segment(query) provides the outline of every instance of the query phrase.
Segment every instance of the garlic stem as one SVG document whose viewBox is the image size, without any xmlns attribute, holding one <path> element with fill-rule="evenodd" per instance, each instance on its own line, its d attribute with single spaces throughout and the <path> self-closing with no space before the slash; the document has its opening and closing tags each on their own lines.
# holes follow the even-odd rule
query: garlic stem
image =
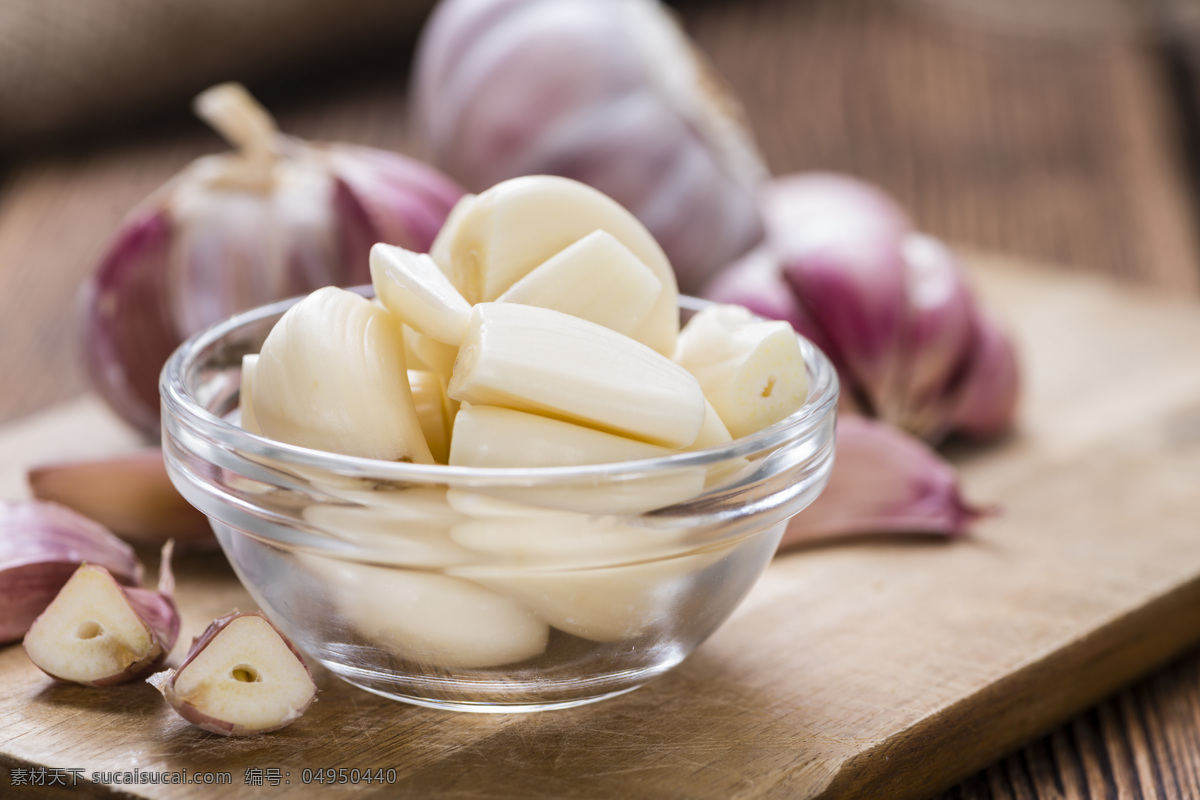
<svg viewBox="0 0 1200 800">
<path fill-rule="evenodd" d="M 227 180 L 233 178 L 244 188 L 257 188 L 265 192 L 272 187 L 271 170 L 280 153 L 280 134 L 274 119 L 240 83 L 228 82 L 213 87 L 199 94 L 193 101 L 193 111 L 232 145 L 239 150 L 244 162 L 236 174 L 228 174 L 221 176 Z"/>
</svg>

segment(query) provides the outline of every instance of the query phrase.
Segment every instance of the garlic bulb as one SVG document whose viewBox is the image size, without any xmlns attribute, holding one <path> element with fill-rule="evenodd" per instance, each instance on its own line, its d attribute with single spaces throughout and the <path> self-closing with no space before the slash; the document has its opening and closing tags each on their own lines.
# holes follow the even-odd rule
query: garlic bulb
<svg viewBox="0 0 1200 800">
<path fill-rule="evenodd" d="M 222 84 L 199 95 L 195 111 L 239 149 L 195 160 L 130 214 L 84 289 L 84 352 L 92 383 L 126 421 L 150 434 L 158 433 L 158 374 L 173 349 L 189 335 L 238 311 L 327 285 L 351 285 L 369 282 L 367 254 L 374 243 L 383 241 L 426 252 L 462 189 L 431 167 L 397 154 L 349 144 L 313 144 L 279 134 L 270 116 L 238 84 Z"/>
<path fill-rule="evenodd" d="M 970 524 L 986 513 L 964 501 L 954 468 L 925 443 L 886 424 L 857 415 L 839 415 L 836 443 L 836 460 L 825 490 L 804 512 L 792 518 L 779 546 L 780 552 L 799 545 L 851 536 L 900 533 L 927 534 L 955 537 L 964 534 Z"/>
<path fill-rule="evenodd" d="M 432 163 L 478 192 L 505 179 L 530 174 L 556 174 L 591 184 L 629 209 L 648 227 L 668 255 L 683 290 L 695 292 L 712 273 L 753 246 L 763 235 L 754 192 L 767 173 L 735 102 L 667 11 L 655 0 L 443 0 L 423 31 L 414 65 L 413 118 Z"/>
<path fill-rule="evenodd" d="M 99 524 L 54 502 L 35 501 L 0 502 L 0 609 L 0 644 L 20 639 L 80 565 L 84 562 L 105 567 L 119 583 L 130 586 L 139 584 L 142 578 L 142 567 L 131 547 Z"/>
<path fill-rule="evenodd" d="M 940 241 L 916 231 L 897 204 L 878 189 L 849 177 L 814 173 L 781 178 L 764 187 L 761 198 L 767 235 L 763 245 L 724 269 L 703 291 L 709 299 L 744 305 L 759 314 L 788 321 L 829 355 L 839 371 L 846 408 L 881 418 L 934 444 L 952 432 L 984 438 L 1004 431 L 1013 421 L 1019 390 L 1018 364 L 1011 342 L 975 302 L 955 255 Z"/>
</svg>

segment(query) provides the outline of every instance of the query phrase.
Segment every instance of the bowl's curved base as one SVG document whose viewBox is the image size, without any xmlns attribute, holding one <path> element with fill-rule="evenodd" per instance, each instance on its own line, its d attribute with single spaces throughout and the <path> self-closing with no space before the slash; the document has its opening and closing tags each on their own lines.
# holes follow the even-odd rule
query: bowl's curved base
<svg viewBox="0 0 1200 800">
<path fill-rule="evenodd" d="M 640 688 L 641 684 L 606 693 L 591 696 L 551 702 L 518 703 L 454 701 L 404 695 L 379 689 L 343 678 L 349 683 L 374 694 L 390 699 L 414 705 L 435 709 L 460 712 L 502 714 L 535 712 L 570 708 L 593 703 L 625 694 Z"/>
<path fill-rule="evenodd" d="M 317 659 L 331 672 L 349 684 L 385 698 L 420 706 L 444 710 L 475 713 L 523 713 L 570 708 L 597 702 L 625 694 L 643 686 L 647 681 L 664 673 L 681 661 L 681 657 L 643 669 L 628 670 L 589 679 L 516 681 L 506 680 L 483 681 L 423 676 L 404 676 L 359 669 L 323 659 Z"/>
</svg>

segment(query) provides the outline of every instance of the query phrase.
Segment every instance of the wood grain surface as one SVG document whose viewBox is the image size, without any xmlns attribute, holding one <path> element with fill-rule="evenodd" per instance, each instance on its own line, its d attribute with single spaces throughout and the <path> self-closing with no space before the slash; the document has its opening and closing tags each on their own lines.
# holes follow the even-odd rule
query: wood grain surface
<svg viewBox="0 0 1200 800">
<path fill-rule="evenodd" d="M 1070 0 L 992 4 L 959 0 L 757 0 L 736 3 L 680 0 L 681 18 L 741 96 L 770 166 L 777 172 L 828 168 L 862 175 L 895 193 L 923 228 L 962 246 L 1007 253 L 1036 261 L 1049 273 L 1093 273 L 1194 298 L 1200 274 L 1187 131 L 1196 127 L 1160 42 L 1137 17 L 1160 5 L 1097 0 L 1088 5 L 1090 17 L 1116 21 L 1079 26 L 1077 16 L 1041 12 L 1081 7 Z M 12 420 L 76 396 L 85 388 L 76 360 L 73 294 L 125 212 L 188 159 L 221 146 L 186 111 L 187 97 L 136 118 L 136 127 L 76 137 L 54 146 L 3 154 L 0 163 L 0 376 L 0 420 Z M 1022 747 L 946 792 L 948 798 L 1200 797 L 1200 653 L 1194 650 Z M 342 71 L 291 69 L 244 77 L 295 134 L 409 149 L 403 100 L 409 31 L 392 54 L 349 58 Z M 1104 17 L 1096 8 L 1133 10 Z M 1184 51 L 1180 62 L 1196 61 L 1195 51 Z M 1177 418 L 1178 431 L 1195 430 Z"/>
<path fill-rule="evenodd" d="M 543 798 L 924 797 L 954 782 L 1200 640 L 1200 550 L 1193 545 L 1200 516 L 1193 489 L 1200 478 L 1200 371 L 1185 368 L 1200 361 L 1200 305 L 1132 295 L 1100 281 L 1035 274 L 1008 265 L 981 269 L 974 275 L 982 295 L 1015 333 L 1025 359 L 1027 386 L 1018 431 L 1001 444 L 957 454 L 967 495 L 1003 511 L 960 542 L 883 539 L 815 547 L 779 556 L 736 614 L 678 670 L 630 695 L 580 709 L 531 715 L 471 715 L 416 709 L 368 695 L 321 672 L 322 700 L 301 721 L 276 735 L 236 743 L 199 731 L 176 717 L 150 687 L 139 684 L 105 692 L 57 685 L 39 672 L 16 645 L 0 650 L 0 756 L 14 766 L 94 776 L 136 768 L 148 772 L 228 772 L 240 795 L 271 797 L 306 794 L 305 768 L 396 769 L 395 790 L 414 796 Z M 83 401 L 0 431 L 0 458 L 13 469 L 95 448 L 77 433 L 85 427 L 120 450 L 128 433 L 92 401 Z M 219 557 L 177 561 L 184 631 L 171 663 L 212 618 L 252 603 Z M 120 786 L 140 798 L 227 797 L 228 786 Z M 246 771 L 271 767 L 289 776 L 280 786 L 247 787 Z M 9 493 L 23 489 L 11 470 L 2 485 Z M 342 793 L 381 793 L 377 785 L 359 785 Z"/>
</svg>

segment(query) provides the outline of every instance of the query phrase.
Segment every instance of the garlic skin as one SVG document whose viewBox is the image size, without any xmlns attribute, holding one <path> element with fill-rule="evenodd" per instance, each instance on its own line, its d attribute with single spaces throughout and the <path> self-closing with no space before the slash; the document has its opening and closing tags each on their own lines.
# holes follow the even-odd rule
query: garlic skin
<svg viewBox="0 0 1200 800">
<path fill-rule="evenodd" d="M 723 270 L 702 292 L 708 299 L 741 304 L 762 315 L 788 321 L 827 354 L 840 373 L 843 409 L 878 417 L 933 444 L 954 433 L 980 438 L 998 436 L 1012 425 L 1020 392 L 1019 367 L 1011 341 L 985 314 L 972 295 L 959 261 L 943 243 L 915 230 L 899 205 L 876 187 L 852 178 L 820 172 L 781 177 L 764 188 L 761 199 L 768 237 L 760 247 Z"/>
<path fill-rule="evenodd" d="M 84 562 L 105 567 L 119 583 L 129 586 L 141 584 L 143 569 L 132 548 L 101 525 L 61 505 L 37 500 L 14 502 L 0 502 L 0 606 L 5 610 L 0 616 L 0 644 L 20 640 L 78 567 Z"/>
<path fill-rule="evenodd" d="M 442 0 L 423 29 L 414 64 L 412 116 L 431 162 L 476 192 L 505 179 L 530 174 L 556 174 L 590 184 L 632 211 L 650 230 L 669 256 L 683 291 L 695 292 L 715 271 L 759 242 L 763 232 L 754 192 L 768 174 L 737 105 L 664 6 L 653 0 Z"/>
<path fill-rule="evenodd" d="M 326 286 L 369 283 L 368 252 L 380 240 L 425 253 L 463 190 L 433 168 L 398 154 L 344 143 L 316 144 L 281 135 L 269 115 L 237 84 L 222 84 L 198 96 L 195 111 L 227 138 L 238 150 L 198 158 L 131 212 L 82 291 L 83 348 L 91 382 L 112 408 L 133 426 L 155 437 L 159 427 L 158 373 L 174 348 L 191 334 L 238 311 Z"/>
<path fill-rule="evenodd" d="M 791 518 L 778 550 L 783 551 L 795 546 L 853 536 L 881 534 L 928 534 L 954 538 L 965 534 L 970 525 L 988 512 L 972 506 L 964 500 L 954 468 L 925 443 L 882 422 L 851 414 L 838 416 L 835 463 L 825 490 L 804 512 Z"/>
<path fill-rule="evenodd" d="M 160 547 L 170 539 L 183 552 L 214 550 L 218 545 L 207 517 L 183 498 L 168 477 L 161 448 L 154 446 L 110 457 L 39 464 L 28 471 L 27 480 L 34 498 L 61 504 L 101 524 L 120 537 L 136 545 Z"/>
</svg>

